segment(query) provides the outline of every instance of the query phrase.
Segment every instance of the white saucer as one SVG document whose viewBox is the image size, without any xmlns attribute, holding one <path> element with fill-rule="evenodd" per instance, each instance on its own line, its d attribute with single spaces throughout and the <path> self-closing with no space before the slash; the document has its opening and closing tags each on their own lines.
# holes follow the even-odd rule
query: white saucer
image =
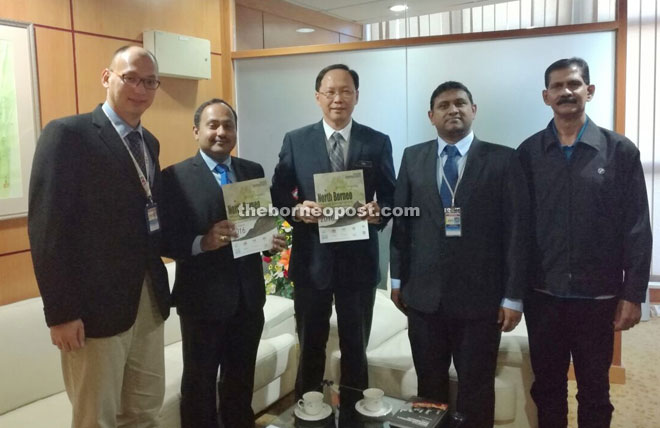
<svg viewBox="0 0 660 428">
<path fill-rule="evenodd" d="M 307 421 L 317 421 L 322 420 L 326 418 L 332 414 L 332 407 L 325 403 L 323 403 L 323 407 L 319 413 L 315 415 L 310 415 L 306 413 L 296 406 L 294 409 L 294 413 L 297 418 Z"/>
<path fill-rule="evenodd" d="M 382 401 L 383 407 L 379 410 L 374 412 L 367 410 L 364 406 L 364 399 L 360 399 L 355 405 L 355 409 L 361 414 L 368 417 L 380 417 L 384 416 L 388 414 L 392 411 L 392 404 L 386 401 Z"/>
</svg>

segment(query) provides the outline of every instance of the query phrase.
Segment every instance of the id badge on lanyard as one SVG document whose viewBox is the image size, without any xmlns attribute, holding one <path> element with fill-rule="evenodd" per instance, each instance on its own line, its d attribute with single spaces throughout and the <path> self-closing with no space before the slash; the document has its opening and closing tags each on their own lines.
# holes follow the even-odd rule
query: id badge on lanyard
<svg viewBox="0 0 660 428">
<path fill-rule="evenodd" d="M 160 227 L 157 204 L 153 199 L 148 179 L 142 171 L 131 151 L 128 147 L 124 141 L 124 143 L 127 149 L 136 169 L 141 185 L 142 186 L 148 201 L 145 207 L 145 217 L 147 226 L 147 230 L 150 235 L 160 231 Z M 143 142 L 144 157 L 147 158 L 146 148 Z"/>
<path fill-rule="evenodd" d="M 461 207 L 452 207 L 444 209 L 445 221 L 445 229 L 446 237 L 461 237 Z"/>
</svg>

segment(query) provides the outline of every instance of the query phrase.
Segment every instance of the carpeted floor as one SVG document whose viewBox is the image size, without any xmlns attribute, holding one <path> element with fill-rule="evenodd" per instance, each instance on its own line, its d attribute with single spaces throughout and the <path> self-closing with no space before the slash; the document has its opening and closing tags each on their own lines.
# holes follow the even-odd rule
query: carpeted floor
<svg viewBox="0 0 660 428">
<path fill-rule="evenodd" d="M 660 318 L 654 318 L 649 321 L 641 323 L 622 335 L 622 363 L 626 370 L 626 383 L 622 385 L 611 385 L 610 393 L 612 402 L 615 408 L 612 424 L 612 428 L 655 428 L 660 427 Z M 569 428 L 577 428 L 577 403 L 575 396 L 577 389 L 575 381 L 569 381 Z"/>
<path fill-rule="evenodd" d="M 641 323 L 634 328 L 623 333 L 622 362 L 626 370 L 626 383 L 622 385 L 611 385 L 611 399 L 615 409 L 611 427 L 616 428 L 660 428 L 660 318 L 655 318 L 649 321 Z M 266 427 L 275 417 L 293 404 L 294 396 L 290 394 L 269 408 L 257 418 L 256 424 L 258 428 Z M 575 398 L 577 389 L 575 381 L 569 381 L 569 428 L 577 428 L 577 402 Z"/>
</svg>

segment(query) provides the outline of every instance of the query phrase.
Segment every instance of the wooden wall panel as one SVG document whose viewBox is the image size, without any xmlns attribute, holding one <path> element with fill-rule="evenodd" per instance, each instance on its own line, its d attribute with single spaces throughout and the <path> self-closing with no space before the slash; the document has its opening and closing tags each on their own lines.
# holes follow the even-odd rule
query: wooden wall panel
<svg viewBox="0 0 660 428">
<path fill-rule="evenodd" d="M 97 105 L 105 100 L 106 96 L 106 91 L 101 82 L 102 73 L 105 68 L 109 66 L 112 55 L 117 49 L 126 44 L 133 44 L 140 45 L 140 43 L 129 43 L 124 41 L 100 37 L 77 34 L 75 40 L 75 50 L 77 70 L 77 79 L 79 110 L 82 113 L 88 112 L 94 109 Z"/>
<path fill-rule="evenodd" d="M 161 78 L 162 84 L 151 108 L 145 113 L 143 122 L 146 127 L 155 134 L 161 144 L 160 163 L 163 168 L 193 155 L 199 149 L 192 133 L 194 112 L 201 103 L 211 98 L 224 96 L 221 87 L 221 60 L 219 55 L 212 55 L 212 80 L 203 80 L 197 81 L 184 79 L 166 78 Z"/>
<path fill-rule="evenodd" d="M 19 218 L 7 220 L 0 222 L 0 235 L 2 238 L 0 241 L 0 254 L 12 253 L 26 250 L 30 248 L 27 233 L 27 217 Z"/>
<path fill-rule="evenodd" d="M 241 6 L 237 4 L 235 17 L 236 39 L 236 43 L 235 50 L 259 49 L 263 49 L 264 45 L 263 18 L 263 12 L 261 11 Z"/>
<path fill-rule="evenodd" d="M 112 0 L 73 0 L 74 24 L 75 30 L 118 37 L 134 40 L 142 40 L 142 31 L 154 29 L 208 39 L 211 41 L 211 51 L 220 52 L 220 0 Z"/>
<path fill-rule="evenodd" d="M 76 114 L 74 65 L 72 44 L 72 36 L 70 32 L 37 27 L 35 32 L 39 74 L 40 107 L 42 127 L 55 118 Z"/>
<path fill-rule="evenodd" d="M 0 18 L 28 22 L 62 28 L 71 29 L 70 16 L 70 7 L 69 0 L 0 0 Z"/>
<path fill-rule="evenodd" d="M 33 297 L 38 296 L 39 293 L 33 271 L 33 267 L 30 252 L 22 252 L 20 253 L 0 256 L 0 271 L 2 274 L 0 277 L 0 305 L 6 304 Z"/>
<path fill-rule="evenodd" d="M 312 26 L 266 13 L 263 14 L 264 28 L 264 48 L 274 48 L 290 46 L 294 46 L 339 43 L 339 34 L 331 31 L 325 30 L 321 28 Z M 311 33 L 299 33 L 295 31 L 302 26 L 313 28 L 316 30 Z"/>
</svg>

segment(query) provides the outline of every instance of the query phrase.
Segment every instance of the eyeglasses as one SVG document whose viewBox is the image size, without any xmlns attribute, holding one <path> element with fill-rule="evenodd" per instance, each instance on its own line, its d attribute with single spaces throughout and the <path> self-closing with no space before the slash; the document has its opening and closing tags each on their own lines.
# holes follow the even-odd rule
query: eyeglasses
<svg viewBox="0 0 660 428">
<path fill-rule="evenodd" d="M 351 90 L 345 89 L 347 90 L 342 90 L 338 92 L 333 90 L 327 91 L 328 92 L 318 91 L 319 94 L 323 95 L 326 99 L 331 100 L 333 100 L 338 94 L 342 99 L 347 100 L 351 98 L 352 98 L 355 93 L 356 92 Z"/>
<path fill-rule="evenodd" d="M 116 75 L 121 79 L 124 84 L 137 88 L 141 82 L 146 90 L 156 90 L 160 86 L 161 82 L 154 78 L 140 78 L 136 76 L 124 74 L 119 74 L 113 70 L 109 69 L 112 73 Z"/>
</svg>

